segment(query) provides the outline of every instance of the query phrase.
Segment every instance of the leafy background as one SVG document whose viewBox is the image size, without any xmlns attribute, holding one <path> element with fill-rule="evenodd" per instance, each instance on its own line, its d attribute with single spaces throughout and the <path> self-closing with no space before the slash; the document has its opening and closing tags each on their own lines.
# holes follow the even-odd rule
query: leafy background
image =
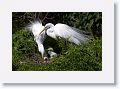
<svg viewBox="0 0 120 89">
<path fill-rule="evenodd" d="M 102 13 L 100 12 L 13 12 L 12 15 L 12 70 L 15 71 L 62 71 L 101 71 L 102 69 Z M 50 63 L 46 64 L 47 63 L 43 63 L 43 59 L 41 58 L 41 54 L 39 53 L 37 45 L 35 41 L 34 40 L 33 34 L 28 30 L 25 29 L 25 27 L 29 25 L 31 21 L 35 21 L 37 20 L 41 20 L 43 24 L 44 25 L 49 22 L 54 24 L 59 23 L 63 23 L 68 25 L 85 31 L 90 33 L 89 35 L 90 41 L 85 44 L 79 45 L 79 46 L 69 43 L 68 43 L 66 47 L 64 44 L 64 40 L 61 40 L 57 41 L 53 39 L 48 37 L 44 42 L 45 49 L 47 49 L 49 47 L 53 47 L 55 52 L 56 52 L 60 55 L 56 58 L 54 58 L 50 60 Z"/>
</svg>

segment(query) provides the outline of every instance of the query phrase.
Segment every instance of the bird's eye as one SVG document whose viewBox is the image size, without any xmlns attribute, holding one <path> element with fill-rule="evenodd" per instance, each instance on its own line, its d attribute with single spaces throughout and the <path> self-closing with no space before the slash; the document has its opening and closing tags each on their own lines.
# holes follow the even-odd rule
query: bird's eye
<svg viewBox="0 0 120 89">
<path fill-rule="evenodd" d="M 48 30 L 50 27 L 47 27 Z"/>
</svg>

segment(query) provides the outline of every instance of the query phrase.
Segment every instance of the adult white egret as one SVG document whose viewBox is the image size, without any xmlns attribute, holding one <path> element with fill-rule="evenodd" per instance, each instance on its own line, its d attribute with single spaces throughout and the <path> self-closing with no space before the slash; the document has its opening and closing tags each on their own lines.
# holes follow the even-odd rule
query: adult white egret
<svg viewBox="0 0 120 89">
<path fill-rule="evenodd" d="M 87 41 L 88 39 L 84 34 L 85 32 L 81 30 L 71 27 L 65 24 L 61 24 L 59 23 L 54 26 L 52 23 L 49 23 L 44 26 L 43 26 L 41 22 L 35 21 L 37 22 L 32 23 L 29 28 L 30 28 L 30 29 L 32 32 L 34 36 L 34 40 L 35 40 L 38 46 L 38 49 L 45 61 L 49 60 L 48 59 L 48 57 L 43 54 L 45 54 L 45 50 L 43 44 L 44 41 L 46 37 L 46 34 L 51 37 L 55 39 L 60 38 L 58 37 L 63 38 L 64 38 L 64 39 L 74 43 L 78 45 L 82 43 L 83 42 Z"/>
<path fill-rule="evenodd" d="M 43 31 L 39 36 L 39 34 L 44 28 L 44 27 L 41 22 L 35 21 L 37 22 L 32 23 L 29 27 L 29 28 L 32 32 L 34 36 L 34 40 L 35 40 L 38 46 L 38 49 L 42 56 L 42 59 L 43 57 L 46 61 L 47 57 L 45 57 L 44 53 L 45 55 L 45 51 L 44 48 L 43 43 L 46 37 L 45 31 Z"/>
<path fill-rule="evenodd" d="M 45 34 L 45 33 L 49 36 L 55 39 L 59 38 L 59 37 L 69 41 L 70 42 L 74 43 L 78 45 L 82 43 L 87 41 L 88 39 L 85 34 L 85 31 L 80 30 L 76 28 L 68 26 L 69 25 L 59 23 L 55 25 L 51 24 L 53 23 L 49 23 L 47 24 L 46 24 L 44 28 L 40 33 L 41 36 L 41 34 Z"/>
</svg>

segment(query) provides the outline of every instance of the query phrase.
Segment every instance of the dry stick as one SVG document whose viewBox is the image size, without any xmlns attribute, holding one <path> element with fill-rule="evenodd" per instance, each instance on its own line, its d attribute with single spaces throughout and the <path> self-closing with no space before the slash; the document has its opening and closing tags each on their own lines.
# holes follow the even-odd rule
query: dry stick
<svg viewBox="0 0 120 89">
<path fill-rule="evenodd" d="M 32 21 L 28 19 L 28 20 L 32 25 Z"/>
<path fill-rule="evenodd" d="M 33 16 L 29 16 L 32 14 L 30 12 L 30 15 L 28 15 L 26 11 L 27 16 L 27 20 L 32 24 L 32 21 L 28 19 L 33 19 Z"/>
<path fill-rule="evenodd" d="M 47 12 L 45 16 L 42 20 L 41 22 L 43 22 L 47 16 L 49 12 Z"/>
<path fill-rule="evenodd" d="M 32 19 L 34 17 L 28 16 L 26 17 Z"/>
<path fill-rule="evenodd" d="M 32 15 L 32 19 L 35 20 L 34 17 L 34 12 Z"/>
<path fill-rule="evenodd" d="M 54 17 L 50 18 L 46 17 L 46 19 L 54 19 Z"/>
<path fill-rule="evenodd" d="M 23 16 L 23 19 L 25 19 L 25 15 L 28 13 L 26 11 Z"/>
<path fill-rule="evenodd" d="M 37 14 L 37 12 L 35 12 L 34 18 L 35 16 L 34 20 L 36 20 Z"/>
<path fill-rule="evenodd" d="M 39 20 L 40 13 L 39 11 L 37 18 L 39 21 L 40 19 Z"/>
<path fill-rule="evenodd" d="M 41 16 L 42 14 L 40 11 L 38 14 L 38 18 L 37 18 L 40 22 L 41 24 L 42 22 L 40 18 L 40 14 Z"/>
</svg>

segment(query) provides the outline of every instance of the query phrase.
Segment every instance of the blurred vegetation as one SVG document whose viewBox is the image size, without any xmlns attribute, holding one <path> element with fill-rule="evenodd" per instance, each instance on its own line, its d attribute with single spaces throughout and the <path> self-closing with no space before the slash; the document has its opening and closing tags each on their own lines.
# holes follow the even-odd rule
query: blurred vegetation
<svg viewBox="0 0 120 89">
<path fill-rule="evenodd" d="M 74 71 L 72 70 L 79 71 L 98 71 L 102 70 L 102 13 L 100 12 L 63 12 L 43 12 L 45 13 L 39 12 L 13 12 L 12 15 L 12 69 L 15 71 L 39 71 L 41 70 L 56 71 L 54 70 L 61 71 L 59 70 L 63 71 L 67 70 L 68 71 Z M 68 25 L 85 31 L 90 33 L 90 36 L 91 40 L 85 44 L 80 45 L 78 46 L 68 42 L 67 47 L 64 45 L 64 41 L 62 40 L 57 41 L 49 37 L 46 38 L 44 42 L 45 49 L 47 49 L 49 47 L 53 47 L 55 52 L 59 54 L 59 56 L 50 60 L 50 63 L 47 64 L 43 63 L 43 59 L 41 59 L 41 54 L 39 53 L 37 45 L 35 41 L 34 40 L 33 34 L 29 31 L 25 29 L 26 26 L 30 24 L 31 21 L 35 21 L 36 20 L 41 20 L 44 26 L 47 23 L 52 23 L 54 24 L 59 23 L 63 23 Z"/>
</svg>

